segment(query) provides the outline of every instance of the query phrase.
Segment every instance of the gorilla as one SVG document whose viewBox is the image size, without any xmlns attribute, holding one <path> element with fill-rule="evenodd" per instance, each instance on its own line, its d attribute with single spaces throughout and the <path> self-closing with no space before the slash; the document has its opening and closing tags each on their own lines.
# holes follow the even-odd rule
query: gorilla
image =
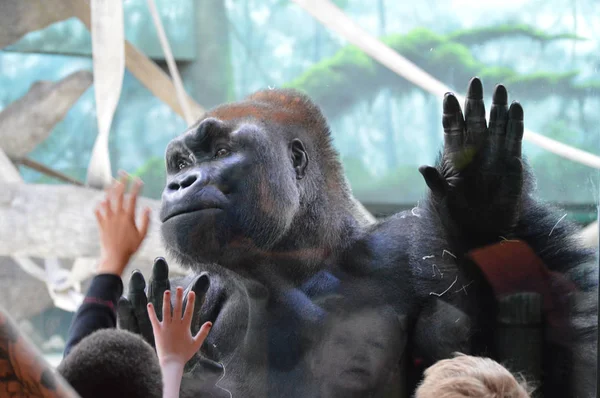
<svg viewBox="0 0 600 398">
<path fill-rule="evenodd" d="M 128 294 L 119 304 L 119 326 L 154 340 L 145 309 L 146 300 L 152 300 L 160 315 L 163 291 L 179 286 L 197 291 L 195 329 L 207 320 L 213 322 L 211 333 L 196 357 L 187 364 L 181 395 L 265 397 L 411 396 L 425 368 L 457 351 L 509 361 L 495 342 L 502 341 L 497 328 L 498 304 L 505 295 L 530 292 L 541 296 L 542 307 L 524 303 L 508 308 L 518 326 L 529 327 L 528 321 L 535 318 L 542 338 L 522 345 L 540 353 L 539 373 L 531 375 L 544 397 L 588 397 L 596 393 L 597 275 L 593 255 L 573 240 L 576 228 L 534 197 L 534 180 L 521 150 L 524 129 L 523 110 L 518 101 L 508 105 L 507 89 L 501 85 L 495 86 L 488 125 L 486 120 L 482 81 L 473 77 L 468 86 L 464 114 L 454 94 L 446 93 L 443 104 L 444 145 L 436 165 L 419 167 L 429 191 L 419 206 L 377 222 L 370 222 L 351 193 L 331 137 L 329 127 L 319 108 L 307 96 L 292 90 L 271 89 L 258 92 L 239 102 L 218 106 L 169 144 L 166 153 L 167 180 L 160 213 L 162 237 L 170 254 L 191 271 L 187 277 L 169 280 L 166 260 L 157 258 L 149 285 L 138 271 L 132 276 Z M 391 334 L 371 347 L 387 355 L 382 359 L 372 355 L 342 355 L 344 336 L 368 336 L 375 321 L 387 326 L 379 332 Z M 357 330 L 330 335 L 332 307 L 327 301 L 358 311 L 346 317 Z M 374 388 L 388 393 L 368 394 L 358 386 L 385 379 L 393 367 L 397 389 Z M 364 315 L 366 307 L 392 308 L 399 322 L 383 321 Z M 384 367 L 388 357 L 402 363 Z M 356 342 L 345 349 L 358 351 Z M 331 351 L 316 352 L 322 346 Z"/>
</svg>

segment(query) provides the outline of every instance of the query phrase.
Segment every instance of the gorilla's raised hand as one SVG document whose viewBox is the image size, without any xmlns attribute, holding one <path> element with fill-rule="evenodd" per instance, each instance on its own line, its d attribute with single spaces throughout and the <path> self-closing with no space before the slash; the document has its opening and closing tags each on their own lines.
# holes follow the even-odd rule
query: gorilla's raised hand
<svg viewBox="0 0 600 398">
<path fill-rule="evenodd" d="M 146 283 L 141 271 L 135 270 L 130 279 L 127 297 L 122 297 L 119 301 L 117 314 L 119 327 L 140 335 L 154 347 L 154 336 L 147 310 L 148 300 L 154 305 L 158 319 L 162 321 L 162 308 L 164 291 L 170 290 L 170 282 L 168 278 L 168 265 L 165 259 L 158 257 L 154 262 L 151 279 L 146 293 Z M 186 309 L 188 292 L 192 289 L 195 293 L 195 312 L 192 319 L 191 331 L 194 336 L 200 328 L 200 310 L 210 283 L 207 275 L 203 274 L 195 277 L 185 289 L 182 312 Z"/>
<path fill-rule="evenodd" d="M 422 166 L 418 169 L 424 177 L 436 204 L 444 211 L 457 231 L 452 231 L 482 241 L 497 240 L 500 235 L 510 235 L 519 218 L 519 207 L 523 183 L 523 169 L 521 157 L 521 147 L 524 128 L 522 106 L 516 101 L 507 108 L 507 92 L 504 86 L 498 84 L 494 90 L 489 127 L 486 124 L 482 82 L 477 78 L 473 78 L 469 84 L 465 106 L 464 117 L 457 99 L 451 92 L 445 95 L 443 106 L 444 148 L 441 158 L 436 167 Z"/>
</svg>

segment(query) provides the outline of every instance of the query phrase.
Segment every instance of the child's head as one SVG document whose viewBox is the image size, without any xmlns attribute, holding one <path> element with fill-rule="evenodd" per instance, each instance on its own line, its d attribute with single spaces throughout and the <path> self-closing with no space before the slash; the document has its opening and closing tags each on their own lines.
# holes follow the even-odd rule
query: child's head
<svg viewBox="0 0 600 398">
<path fill-rule="evenodd" d="M 519 383 L 509 371 L 498 363 L 491 359 L 458 354 L 455 358 L 439 361 L 425 371 L 425 378 L 416 393 L 416 398 L 530 398 L 529 392 L 525 383 Z"/>
<path fill-rule="evenodd" d="M 311 354 L 311 365 L 315 381 L 325 396 L 365 396 L 373 394 L 380 389 L 385 389 L 393 376 L 397 371 L 404 348 L 405 336 L 403 332 L 403 324 L 394 310 L 389 306 L 353 305 L 355 302 L 345 302 L 338 307 L 330 311 L 322 330 L 321 337 L 316 343 Z"/>
<path fill-rule="evenodd" d="M 102 329 L 91 334 L 79 342 L 56 369 L 66 379 L 82 398 L 127 397 L 133 398 L 138 397 L 160 398 L 162 394 L 162 378 L 160 366 L 155 352 L 152 347 L 139 336 L 123 330 L 113 329 Z"/>
</svg>

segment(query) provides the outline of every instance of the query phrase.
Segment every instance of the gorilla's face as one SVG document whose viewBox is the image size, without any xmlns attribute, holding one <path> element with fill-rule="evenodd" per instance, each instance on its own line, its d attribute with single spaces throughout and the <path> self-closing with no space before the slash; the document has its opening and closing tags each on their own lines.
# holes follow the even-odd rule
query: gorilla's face
<svg viewBox="0 0 600 398">
<path fill-rule="evenodd" d="M 166 153 L 167 183 L 162 196 L 161 218 L 163 239 L 169 249 L 183 264 L 218 263 L 223 266 L 235 268 L 246 254 L 258 250 L 268 250 L 286 233 L 299 207 L 300 196 L 297 184 L 298 162 L 303 170 L 307 158 L 302 143 L 297 140 L 288 143 L 274 128 L 248 118 L 231 120 L 224 120 L 211 117 L 205 119 L 169 144 Z"/>
</svg>

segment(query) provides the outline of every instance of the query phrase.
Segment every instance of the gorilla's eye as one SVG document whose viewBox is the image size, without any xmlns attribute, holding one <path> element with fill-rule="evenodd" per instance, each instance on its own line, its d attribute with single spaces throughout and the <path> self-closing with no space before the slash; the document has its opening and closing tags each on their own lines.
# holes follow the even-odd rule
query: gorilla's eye
<svg viewBox="0 0 600 398">
<path fill-rule="evenodd" d="M 217 158 L 225 156 L 229 154 L 229 150 L 228 150 L 225 148 L 221 148 L 217 150 L 215 154 L 215 158 Z"/>
<path fill-rule="evenodd" d="M 177 166 L 179 170 L 183 170 L 187 165 L 185 161 L 180 160 L 177 164 Z"/>
</svg>

